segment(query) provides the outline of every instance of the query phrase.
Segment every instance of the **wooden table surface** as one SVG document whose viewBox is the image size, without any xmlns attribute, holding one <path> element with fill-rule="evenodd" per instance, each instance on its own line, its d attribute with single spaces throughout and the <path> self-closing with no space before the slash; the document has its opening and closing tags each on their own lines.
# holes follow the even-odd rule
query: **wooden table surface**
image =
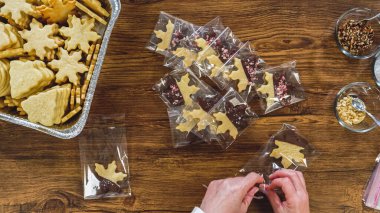
<svg viewBox="0 0 380 213">
<path fill-rule="evenodd" d="M 266 143 L 268 138 L 285 122 L 297 126 L 319 151 L 319 155 L 305 173 L 312 212 L 360 212 L 367 211 L 362 204 L 362 190 L 371 173 L 375 158 L 379 152 L 379 129 L 365 134 L 356 134 L 343 129 L 336 120 L 333 113 L 333 99 L 342 86 L 355 81 L 374 82 L 371 77 L 371 60 L 350 60 L 339 51 L 334 39 L 334 25 L 338 17 L 345 11 L 354 7 L 367 7 L 380 10 L 380 2 L 371 0 L 280 1 L 276 0 L 221 0 L 217 1 L 169 0 L 140 4 L 123 1 L 121 13 L 110 42 L 90 114 L 125 113 L 133 198 L 84 201 L 82 197 L 82 183 L 79 154 L 78 139 L 62 140 L 16 125 L 0 122 L 0 212 L 155 212 L 188 212 L 201 202 L 205 189 L 201 184 L 207 184 L 212 180 L 231 176 Z M 217 16 L 221 16 L 225 25 L 230 27 L 242 41 L 251 40 L 253 45 L 268 64 L 273 66 L 292 60 L 297 60 L 297 65 L 308 99 L 299 105 L 277 111 L 259 119 L 225 153 L 207 145 L 194 146 L 182 149 L 172 149 L 166 108 L 157 95 L 151 89 L 152 85 L 169 70 L 162 66 L 164 58 L 144 48 L 154 27 L 160 9 L 199 25 L 203 24 Z M 255 201 L 248 212 L 271 212 L 270 206 L 264 201 Z"/>
</svg>

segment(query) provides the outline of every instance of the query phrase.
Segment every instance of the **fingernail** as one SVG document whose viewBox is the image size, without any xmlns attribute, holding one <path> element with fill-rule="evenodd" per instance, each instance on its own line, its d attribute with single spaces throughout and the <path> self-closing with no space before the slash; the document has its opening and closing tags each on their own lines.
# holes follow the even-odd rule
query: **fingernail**
<svg viewBox="0 0 380 213">
<path fill-rule="evenodd" d="M 253 194 L 256 194 L 259 190 L 260 189 L 256 187 L 252 190 Z"/>
<path fill-rule="evenodd" d="M 261 184 L 260 183 L 259 188 L 265 190 L 265 186 L 267 186 L 265 184 Z"/>
<path fill-rule="evenodd" d="M 264 193 L 265 195 L 266 193 L 266 188 L 265 184 L 261 184 L 260 187 L 260 192 Z"/>
</svg>

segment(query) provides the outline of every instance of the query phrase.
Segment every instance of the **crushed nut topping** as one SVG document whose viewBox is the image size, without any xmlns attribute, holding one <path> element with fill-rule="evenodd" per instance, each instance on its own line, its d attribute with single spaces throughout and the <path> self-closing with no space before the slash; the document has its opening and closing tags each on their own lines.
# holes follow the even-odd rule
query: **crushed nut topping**
<svg viewBox="0 0 380 213">
<path fill-rule="evenodd" d="M 361 21 L 349 20 L 339 28 L 338 35 L 338 39 L 343 48 L 349 52 L 354 55 L 358 55 L 362 53 L 364 51 L 370 48 L 373 43 L 374 39 L 374 31 L 370 25 L 366 22 L 365 21 Z"/>
<path fill-rule="evenodd" d="M 352 102 L 353 98 L 349 96 L 348 96 L 339 100 L 336 108 L 339 116 L 342 120 L 344 122 L 350 125 L 355 125 L 359 124 L 365 119 L 366 115 L 365 113 L 357 110 L 352 106 Z"/>
</svg>

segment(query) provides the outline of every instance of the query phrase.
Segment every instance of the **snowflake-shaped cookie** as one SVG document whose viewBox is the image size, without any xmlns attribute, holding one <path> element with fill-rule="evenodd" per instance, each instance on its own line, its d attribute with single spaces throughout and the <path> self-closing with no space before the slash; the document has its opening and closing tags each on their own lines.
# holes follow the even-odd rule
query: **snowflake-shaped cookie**
<svg viewBox="0 0 380 213">
<path fill-rule="evenodd" d="M 43 19 L 47 20 L 48 23 L 61 23 L 67 20 L 68 16 L 75 8 L 75 0 L 47 0 L 48 5 L 43 5 L 39 6 L 36 8 L 41 14 Z"/>
<path fill-rule="evenodd" d="M 101 38 L 100 37 L 96 32 L 92 30 L 94 28 L 94 24 L 95 20 L 92 18 L 85 18 L 81 19 L 77 17 L 75 15 L 73 16 L 69 16 L 68 21 L 69 27 L 62 27 L 59 31 L 64 37 L 68 38 L 65 42 L 65 47 L 68 51 L 77 49 L 78 48 L 87 54 L 90 47 L 89 42 L 94 42 Z"/>
<path fill-rule="evenodd" d="M 57 71 L 58 71 L 56 75 L 56 83 L 63 83 L 67 81 L 67 79 L 70 79 L 68 80 L 76 86 L 79 82 L 78 73 L 83 73 L 87 71 L 88 71 L 88 67 L 84 64 L 79 62 L 81 60 L 82 56 L 82 51 L 74 51 L 69 54 L 65 49 L 61 48 L 60 49 L 58 55 L 60 59 L 58 60 L 54 60 L 48 64 L 51 68 Z"/>
<path fill-rule="evenodd" d="M 52 53 L 58 46 L 55 39 L 54 40 L 54 35 L 58 33 L 58 25 L 55 24 L 51 25 L 47 25 L 43 26 L 41 23 L 34 19 L 30 25 L 31 30 L 24 30 L 19 32 L 22 38 L 28 42 L 24 44 L 24 50 L 31 55 L 35 54 L 37 56 L 41 59 L 48 58 L 48 60 L 52 59 Z"/>
<path fill-rule="evenodd" d="M 8 19 L 10 23 L 15 23 L 21 27 L 26 28 L 28 24 L 29 20 L 29 15 L 35 17 L 36 19 L 39 15 L 39 14 L 35 9 L 35 7 L 31 4 L 26 1 L 28 0 L 0 0 L 0 3 L 4 3 L 4 4 L 0 9 L 0 16 L 2 16 Z"/>
</svg>

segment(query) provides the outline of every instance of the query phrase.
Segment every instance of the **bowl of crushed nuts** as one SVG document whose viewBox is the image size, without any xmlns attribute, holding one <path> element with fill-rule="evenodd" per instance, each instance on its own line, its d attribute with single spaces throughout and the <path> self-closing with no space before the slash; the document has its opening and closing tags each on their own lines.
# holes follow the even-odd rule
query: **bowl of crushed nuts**
<svg viewBox="0 0 380 213">
<path fill-rule="evenodd" d="M 335 31 L 335 36 L 337 44 L 340 50 L 347 56 L 351 58 L 358 59 L 367 59 L 372 57 L 380 51 L 380 18 L 375 18 L 371 20 L 366 20 L 376 15 L 378 12 L 372 10 L 367 8 L 354 8 L 341 15 L 336 24 Z"/>
<path fill-rule="evenodd" d="M 356 109 L 352 106 L 352 101 L 357 98 L 361 100 L 366 105 L 367 111 L 371 113 L 376 117 L 380 118 L 380 92 L 377 88 L 373 87 L 368 83 L 364 82 L 354 82 L 344 87 L 338 92 L 336 97 L 334 106 L 335 112 L 336 117 L 340 125 L 354 132 L 363 133 L 373 130 L 377 126 L 375 122 L 364 112 Z"/>
</svg>

